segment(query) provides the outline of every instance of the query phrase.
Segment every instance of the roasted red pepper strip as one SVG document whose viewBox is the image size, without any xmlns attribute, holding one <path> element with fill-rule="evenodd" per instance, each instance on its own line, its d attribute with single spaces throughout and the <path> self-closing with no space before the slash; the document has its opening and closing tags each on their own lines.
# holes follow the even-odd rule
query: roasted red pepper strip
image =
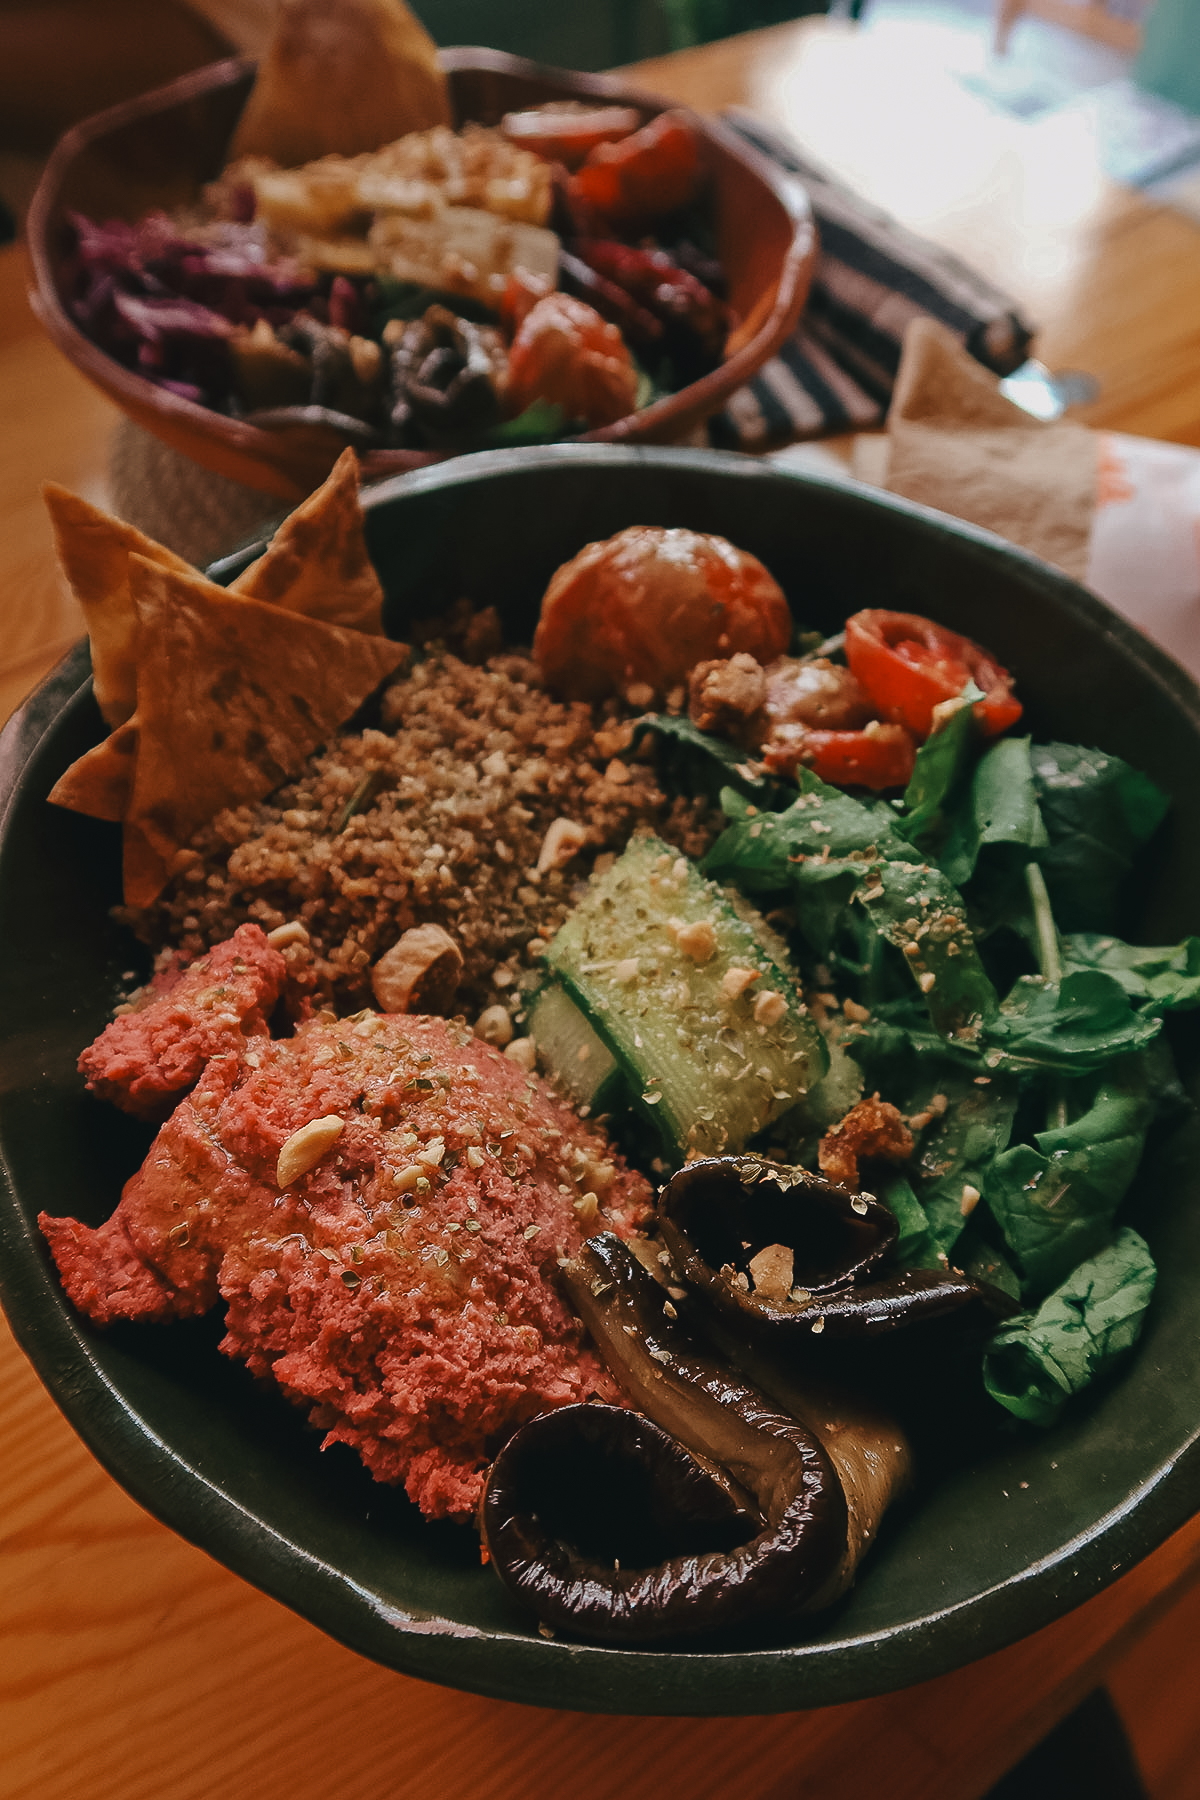
<svg viewBox="0 0 1200 1800">
<path fill-rule="evenodd" d="M 793 724 L 778 725 L 761 751 L 761 759 L 770 772 L 794 776 L 799 766 L 809 769 L 822 780 L 838 787 L 861 787 L 876 791 L 906 787 L 912 775 L 915 757 L 915 742 L 910 732 L 900 724 L 874 721 L 862 729 L 828 730 Z"/>
<path fill-rule="evenodd" d="M 921 616 L 872 608 L 855 614 L 846 622 L 846 657 L 852 671 L 882 716 L 905 726 L 922 740 L 935 728 L 934 707 L 960 696 L 972 680 L 984 696 L 973 706 L 976 718 L 985 735 L 997 735 L 1019 720 L 1023 708 L 1013 694 L 1011 675 L 982 646 Z"/>
<path fill-rule="evenodd" d="M 689 125 L 667 112 L 619 143 L 599 145 L 570 181 L 571 196 L 615 223 L 633 222 L 669 213 L 689 203 L 699 188 L 701 173 L 698 140 Z"/>
</svg>

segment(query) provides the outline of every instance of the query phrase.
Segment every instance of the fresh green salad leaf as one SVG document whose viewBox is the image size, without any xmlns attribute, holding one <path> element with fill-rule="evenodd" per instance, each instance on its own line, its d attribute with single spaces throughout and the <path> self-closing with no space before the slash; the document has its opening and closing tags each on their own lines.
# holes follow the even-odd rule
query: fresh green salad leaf
<svg viewBox="0 0 1200 1800">
<path fill-rule="evenodd" d="M 504 448 L 551 443 L 565 435 L 572 422 L 561 405 L 542 399 L 536 399 L 517 416 L 490 427 L 482 440 L 485 446 Z"/>
<path fill-rule="evenodd" d="M 1039 857 L 1061 932 L 1103 932 L 1111 929 L 1116 919 L 1121 884 L 1133 866 L 1136 853 L 1154 833 L 1168 809 L 1169 799 L 1149 778 L 1117 758 L 1095 749 L 1055 743 L 1035 747 L 1032 754 L 1034 780 L 1042 816 L 1051 842 Z"/>
<path fill-rule="evenodd" d="M 1073 1076 L 1093 1072 L 1117 1057 L 1145 1048 L 1159 1033 L 1161 1021 L 1137 1014 L 1119 983 L 1097 969 L 1083 969 L 1064 976 L 1059 984 L 1034 975 L 1020 978 L 998 1011 L 984 1020 L 981 1037 L 1003 1055 L 988 1058 L 989 1065 L 1018 1071 L 1039 1068 Z"/>
<path fill-rule="evenodd" d="M 896 1174 L 883 1184 L 878 1195 L 894 1214 L 898 1223 L 897 1259 L 903 1267 L 936 1269 L 942 1266 L 926 1214 L 911 1185 L 903 1175 Z"/>
<path fill-rule="evenodd" d="M 1087 1385 L 1106 1365 L 1136 1344 L 1154 1290 L 1156 1269 L 1147 1246 L 1137 1232 L 1125 1227 L 1107 1247 L 1077 1267 L 1036 1312 L 1008 1324 L 993 1339 L 984 1354 L 984 1383 L 991 1396 L 1017 1417 L 1043 1426 L 1054 1422 L 1067 1399 Z"/>
<path fill-rule="evenodd" d="M 919 852 L 899 833 L 895 811 L 880 801 L 859 801 L 801 768 L 796 772 L 800 795 L 769 821 L 758 819 L 735 792 L 729 805 L 721 798 L 722 807 L 731 822 L 705 858 L 705 872 L 713 879 L 746 879 L 758 891 L 783 891 L 794 883 L 794 869 L 811 859 L 819 861 L 877 858 L 919 861 Z"/>
<path fill-rule="evenodd" d="M 756 772 L 752 754 L 719 736 L 702 731 L 685 715 L 651 714 L 637 722 L 634 739 L 635 746 L 647 730 L 656 740 L 659 773 L 670 790 L 693 796 L 703 795 L 717 803 L 723 790 L 732 790 L 761 809 L 774 810 L 788 806 L 795 789 Z"/>
<path fill-rule="evenodd" d="M 901 952 L 925 1000 L 935 1031 L 947 1033 L 967 1026 L 972 1019 L 995 1012 L 999 999 L 980 959 L 960 895 L 935 866 L 918 863 L 891 861 L 874 866 L 874 879 L 861 881 L 854 896 L 868 912 L 875 930 Z"/>
<path fill-rule="evenodd" d="M 1043 1294 L 1107 1238 L 1115 1212 L 1135 1174 L 1156 1109 L 1150 1058 L 1132 1057 L 1108 1070 L 1085 1100 L 1085 1108 L 1072 1122 L 1035 1133 L 1035 1146 L 1019 1143 L 996 1157 L 984 1181 L 983 1194 L 1017 1263 L 1027 1294 Z"/>
<path fill-rule="evenodd" d="M 809 978 L 842 998 L 837 1045 L 861 1070 L 866 1092 L 877 1091 L 913 1121 L 918 1149 L 904 1170 L 881 1177 L 881 1195 L 899 1219 L 899 1259 L 908 1267 L 958 1266 L 1040 1307 L 1007 1329 L 988 1352 L 988 1389 L 1018 1417 L 1048 1419 L 1106 1357 L 1133 1342 L 1153 1281 L 1153 1267 L 1136 1233 L 1112 1235 L 1116 1213 L 1136 1172 L 1151 1123 L 1181 1092 L 1161 1030 L 1165 1011 L 1200 1006 L 1200 937 L 1160 948 L 1133 947 L 1101 933 L 1137 853 L 1161 820 L 1166 801 L 1154 784 L 1117 759 L 1093 750 L 1002 738 L 979 752 L 972 713 L 964 707 L 923 746 L 903 805 L 856 799 L 800 768 L 791 803 L 747 790 L 739 752 L 726 745 L 708 764 L 729 823 L 705 860 L 705 874 L 751 894 L 784 900 L 812 959 Z M 666 729 L 680 751 L 698 757 L 705 737 L 672 720 Z M 856 1098 L 859 1082 L 838 1076 L 822 1115 Z M 803 1122 L 805 1157 L 826 1120 L 808 1113 Z M 1035 955 L 1041 974 L 1021 974 Z"/>
<path fill-rule="evenodd" d="M 922 1137 L 917 1160 L 917 1189 L 937 1248 L 949 1255 L 956 1247 L 977 1198 L 986 1190 L 992 1169 L 1009 1144 L 1018 1106 L 1017 1084 L 992 1077 L 984 1087 L 955 1069 L 942 1069 L 938 1090 L 948 1101 L 942 1117 Z"/>
<path fill-rule="evenodd" d="M 976 1047 L 960 1040 L 938 1038 L 917 1018 L 915 1008 L 890 1005 L 845 1036 L 846 1046 L 863 1066 L 868 1088 L 878 1090 L 904 1113 L 920 1132 L 918 1147 L 907 1171 L 924 1212 L 936 1251 L 957 1256 L 956 1245 L 972 1213 L 973 1197 L 983 1193 L 991 1163 L 1009 1145 L 1021 1093 L 1017 1080 L 990 1071 Z"/>
<path fill-rule="evenodd" d="M 719 803 L 731 822 L 704 858 L 703 869 L 710 879 L 733 884 L 749 895 L 788 894 L 796 905 L 803 933 L 818 955 L 829 951 L 846 908 L 867 871 L 867 853 L 913 857 L 917 852 L 894 831 L 892 810 L 879 803 L 860 803 L 801 770 L 801 795 L 785 811 L 771 815 L 752 807 L 738 794 L 726 788 Z"/>
<path fill-rule="evenodd" d="M 982 755 L 976 765 L 962 804 L 949 817 L 946 836 L 937 859 L 948 880 L 960 888 L 973 876 L 984 847 L 1016 847 L 1022 864 L 1031 853 L 1048 845 L 1048 835 L 1041 816 L 1030 757 L 1029 738 L 1000 738 Z"/>
<path fill-rule="evenodd" d="M 912 776 L 903 798 L 904 812 L 898 820 L 898 829 L 916 845 L 931 849 L 936 842 L 950 796 L 961 783 L 976 752 L 978 731 L 972 707 L 964 701 L 945 723 L 917 748 Z M 983 697 L 973 686 L 967 698 Z"/>
<path fill-rule="evenodd" d="M 882 803 L 857 801 L 801 770 L 801 796 L 781 814 L 753 815 L 737 794 L 722 794 L 721 806 L 733 821 L 709 852 L 703 867 L 710 878 L 730 881 L 752 893 L 787 891 L 794 903 L 800 930 L 819 955 L 830 950 L 849 901 L 859 900 L 876 934 L 900 950 L 924 998 L 936 1031 L 950 1031 L 997 1005 L 997 997 L 979 959 L 961 898 L 937 868 L 920 860 L 920 852 L 897 831 L 894 814 Z"/>
<path fill-rule="evenodd" d="M 955 1249 L 954 1263 L 973 1279 L 986 1282 L 999 1289 L 1015 1301 L 1020 1301 L 1021 1295 L 1019 1278 L 1004 1255 L 991 1244 L 973 1218 Z"/>
<path fill-rule="evenodd" d="M 1066 937 L 1060 942 L 1064 970 L 1099 970 L 1117 982 L 1137 1011 L 1157 1016 L 1166 1011 L 1191 1009 L 1200 1004 L 1200 937 L 1188 937 L 1177 946 L 1152 948 L 1130 945 L 1108 936 L 1086 932 Z"/>
</svg>

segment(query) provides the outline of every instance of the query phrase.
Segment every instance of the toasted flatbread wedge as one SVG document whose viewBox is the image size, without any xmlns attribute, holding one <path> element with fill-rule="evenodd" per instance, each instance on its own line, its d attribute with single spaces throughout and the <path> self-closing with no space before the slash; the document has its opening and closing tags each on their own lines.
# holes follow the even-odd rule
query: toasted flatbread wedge
<svg viewBox="0 0 1200 1800">
<path fill-rule="evenodd" d="M 407 654 L 400 643 L 280 610 L 260 600 L 233 595 L 198 576 L 167 570 L 144 558 L 131 559 L 131 589 L 138 620 L 138 749 L 132 793 L 125 819 L 125 899 L 139 909 L 153 902 L 169 875 L 176 852 L 221 809 L 263 797 L 300 768 L 307 756 L 346 720 Z"/>
<path fill-rule="evenodd" d="M 281 524 L 265 553 L 237 577 L 228 591 L 291 611 L 363 632 L 377 634 L 382 631 L 383 589 L 366 550 L 358 491 L 358 462 L 352 450 L 344 450 L 328 479 Z"/>
<path fill-rule="evenodd" d="M 83 612 L 91 643 L 94 693 L 104 719 L 114 728 L 129 718 L 135 709 L 137 694 L 133 647 L 136 619 L 129 591 L 129 558 L 135 554 L 180 573 L 193 573 L 189 564 L 136 529 L 53 482 L 44 484 L 43 495 L 51 518 L 60 565 Z"/>
<path fill-rule="evenodd" d="M 136 714 L 77 760 L 65 771 L 47 797 L 52 803 L 105 821 L 120 822 L 125 818 L 132 790 L 139 736 Z"/>
<path fill-rule="evenodd" d="M 230 159 L 251 155 L 268 157 L 284 167 L 293 167 L 333 152 L 348 156 L 375 149 L 410 132 L 452 122 L 447 88 L 433 39 L 401 0 L 283 0 L 268 48 L 234 138 Z"/>
</svg>

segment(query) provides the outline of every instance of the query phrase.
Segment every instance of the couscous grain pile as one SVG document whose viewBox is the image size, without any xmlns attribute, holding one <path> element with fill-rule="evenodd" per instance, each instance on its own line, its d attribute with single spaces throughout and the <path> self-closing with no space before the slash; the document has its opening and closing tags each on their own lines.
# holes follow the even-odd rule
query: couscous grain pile
<svg viewBox="0 0 1200 1800">
<path fill-rule="evenodd" d="M 343 1010 L 371 1001 L 371 968 L 407 929 L 434 922 L 455 938 L 464 964 L 453 1011 L 470 1017 L 499 1003 L 518 1011 L 521 974 L 562 921 L 599 857 L 620 851 L 639 824 L 649 826 L 688 854 L 701 854 L 716 835 L 721 818 L 704 803 L 666 796 L 650 763 L 637 760 L 632 708 L 614 701 L 599 707 L 558 702 L 546 692 L 536 664 L 521 654 L 497 654 L 476 666 L 436 645 L 383 692 L 380 727 L 341 735 L 267 801 L 221 812 L 178 860 L 176 873 L 158 905 L 128 920 L 145 942 L 192 958 L 250 920 L 270 931 L 298 919 L 309 938 L 287 952 L 321 997 Z"/>
</svg>

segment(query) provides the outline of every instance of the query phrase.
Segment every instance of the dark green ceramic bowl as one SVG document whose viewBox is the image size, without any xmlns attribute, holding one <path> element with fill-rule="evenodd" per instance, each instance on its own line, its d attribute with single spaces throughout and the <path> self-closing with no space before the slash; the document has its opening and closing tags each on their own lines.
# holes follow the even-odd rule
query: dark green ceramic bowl
<svg viewBox="0 0 1200 1800">
<path fill-rule="evenodd" d="M 1141 1347 L 1117 1377 L 1044 1435 L 1000 1427 L 968 1463 L 938 1474 L 891 1520 L 849 1600 L 792 1643 L 736 1653 L 652 1653 L 581 1647 L 541 1639 L 482 1567 L 472 1532 L 423 1524 L 401 1496 L 372 1484 L 349 1451 L 323 1453 L 301 1417 L 218 1354 L 219 1322 L 94 1332 L 66 1304 L 33 1221 L 40 1208 L 102 1221 L 145 1150 L 145 1130 L 85 1095 L 75 1057 L 104 1024 L 139 951 L 107 915 L 119 892 L 116 830 L 47 807 L 44 797 L 61 770 L 101 733 L 81 650 L 33 697 L 0 739 L 0 1283 L 15 1332 L 61 1407 L 101 1461 L 152 1513 L 361 1653 L 408 1673 L 504 1698 L 604 1712 L 765 1713 L 847 1701 L 931 1677 L 1016 1640 L 1078 1604 L 1146 1555 L 1200 1506 L 1200 1164 L 1196 1130 L 1186 1126 L 1153 1153 L 1128 1208 L 1159 1258 L 1160 1284 Z M 902 502 L 711 453 L 562 447 L 464 458 L 377 489 L 367 500 L 370 544 L 389 594 L 389 628 L 463 594 L 499 605 L 513 638 L 528 639 L 548 576 L 585 543 L 636 522 L 718 531 L 766 561 L 807 623 L 833 630 L 850 610 L 878 604 L 926 613 L 987 643 L 1015 673 L 1033 733 L 1100 745 L 1136 763 L 1174 795 L 1174 813 L 1146 876 L 1135 937 L 1174 943 L 1200 918 L 1200 696 L 1188 677 L 1085 591 L 992 537 Z M 1176 1047 L 1191 1092 L 1200 1080 L 1200 1052 L 1185 1032 Z M 232 558 L 217 573 L 227 580 L 245 559 Z"/>
</svg>

